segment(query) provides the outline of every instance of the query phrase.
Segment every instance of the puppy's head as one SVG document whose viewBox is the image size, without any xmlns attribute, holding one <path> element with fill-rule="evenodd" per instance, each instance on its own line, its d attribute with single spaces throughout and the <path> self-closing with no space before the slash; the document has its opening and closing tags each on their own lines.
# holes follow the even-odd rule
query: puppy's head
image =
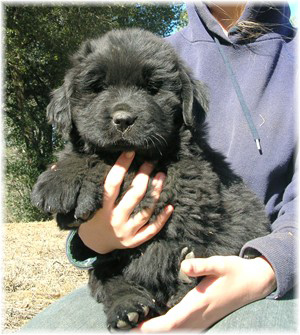
<svg viewBox="0 0 300 335">
<path fill-rule="evenodd" d="M 109 151 L 126 151 L 131 150 L 153 156 L 160 155 L 169 150 L 180 127 L 184 123 L 188 126 L 193 126 L 194 121 L 193 108 L 196 101 L 201 107 L 203 113 L 207 107 L 206 99 L 202 87 L 191 79 L 185 67 L 177 57 L 172 47 L 163 40 L 148 32 L 133 29 L 129 30 L 111 31 L 99 39 L 85 42 L 73 58 L 73 68 L 68 71 L 63 85 L 52 93 L 52 99 L 47 110 L 49 120 L 68 138 L 75 144 L 81 143 L 87 148 Z"/>
</svg>

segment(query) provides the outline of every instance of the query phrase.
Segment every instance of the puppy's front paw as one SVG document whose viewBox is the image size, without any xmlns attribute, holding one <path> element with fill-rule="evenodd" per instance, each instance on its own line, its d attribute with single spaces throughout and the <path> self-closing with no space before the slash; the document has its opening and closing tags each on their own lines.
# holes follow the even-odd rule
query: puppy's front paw
<svg viewBox="0 0 300 335">
<path fill-rule="evenodd" d="M 82 222 L 81 221 L 76 219 L 74 214 L 74 210 L 70 212 L 65 214 L 59 213 L 56 216 L 56 221 L 59 227 L 64 230 L 68 230 L 76 228 L 78 228 Z"/>
<path fill-rule="evenodd" d="M 77 206 L 75 212 L 75 219 L 84 222 L 88 220 L 93 216 L 97 209 L 102 208 L 102 195 L 103 191 L 101 185 L 100 187 L 99 182 L 95 182 L 88 180 L 84 180 L 77 200 Z"/>
<path fill-rule="evenodd" d="M 153 302 L 149 303 L 139 298 L 133 299 L 129 296 L 127 301 L 118 305 L 111 309 L 108 313 L 107 323 L 109 331 L 122 331 L 131 329 L 136 327 L 139 323 L 158 314 L 154 312 L 155 307 Z"/>
<path fill-rule="evenodd" d="M 61 171 L 54 169 L 49 169 L 40 175 L 37 182 L 34 186 L 31 196 L 32 204 L 44 211 L 52 214 L 55 213 L 67 213 L 74 209 L 76 205 L 76 201 L 77 197 L 80 187 L 80 182 L 75 180 L 70 180 L 67 175 L 64 175 Z"/>
</svg>

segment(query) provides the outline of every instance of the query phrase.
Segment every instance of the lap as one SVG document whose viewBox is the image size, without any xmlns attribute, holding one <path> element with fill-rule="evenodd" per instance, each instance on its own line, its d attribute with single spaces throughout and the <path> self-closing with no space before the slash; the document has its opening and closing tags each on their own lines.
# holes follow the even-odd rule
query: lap
<svg viewBox="0 0 300 335">
<path fill-rule="evenodd" d="M 293 291 L 290 291 L 285 297 L 279 300 L 267 299 L 263 299 L 252 303 L 241 308 L 227 316 L 208 330 L 207 333 L 215 333 L 238 330 L 240 331 L 251 332 L 269 331 L 276 332 L 296 332 L 298 328 L 297 325 L 297 300 Z"/>
<path fill-rule="evenodd" d="M 22 332 L 38 332 L 45 331 L 49 332 L 68 331 L 76 332 L 97 331 L 108 332 L 106 329 L 106 319 L 103 310 L 103 306 L 95 301 L 90 295 L 89 290 L 87 286 L 83 286 L 50 305 L 43 311 L 38 314 L 21 329 Z"/>
<path fill-rule="evenodd" d="M 106 319 L 103 310 L 103 306 L 95 301 L 90 295 L 87 285 L 78 289 L 54 303 L 37 315 L 22 328 L 20 332 L 40 332 L 44 331 L 51 332 L 65 331 L 80 332 L 108 332 L 106 329 Z M 264 330 L 269 331 L 297 331 L 297 302 L 292 291 L 280 300 L 276 300 L 264 299 L 248 305 L 232 313 L 205 332 L 210 333 L 228 331 L 260 331 Z"/>
</svg>

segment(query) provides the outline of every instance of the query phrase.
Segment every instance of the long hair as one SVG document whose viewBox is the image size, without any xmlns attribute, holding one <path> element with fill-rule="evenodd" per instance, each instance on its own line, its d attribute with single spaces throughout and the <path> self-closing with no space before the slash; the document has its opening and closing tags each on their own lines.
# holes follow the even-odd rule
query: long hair
<svg viewBox="0 0 300 335">
<path fill-rule="evenodd" d="M 252 21 L 244 20 L 236 23 L 234 27 L 240 31 L 244 39 L 253 40 L 254 40 L 263 35 L 272 31 L 272 27 L 269 25 L 264 23 Z"/>
<path fill-rule="evenodd" d="M 296 29 L 292 24 L 289 17 L 284 14 L 280 9 L 274 6 L 269 6 L 268 9 L 279 12 L 276 14 L 286 16 L 282 22 L 265 22 L 250 20 L 239 20 L 233 25 L 242 35 L 244 39 L 254 40 L 265 34 L 272 32 L 278 33 L 284 38 L 291 38 L 294 36 Z M 239 12 L 240 16 L 242 15 L 242 12 Z"/>
<path fill-rule="evenodd" d="M 234 4 L 230 4 L 231 9 L 230 14 L 226 12 L 225 8 L 218 3 L 212 2 L 207 3 L 210 10 L 213 13 L 214 10 L 218 10 L 219 12 L 223 12 L 223 16 L 222 21 L 225 22 L 227 21 L 226 16 L 228 16 L 228 23 L 226 29 L 229 30 L 233 28 L 239 31 L 243 37 L 244 40 L 254 40 L 265 34 L 273 31 L 278 33 L 280 31 L 279 26 L 282 24 L 271 22 L 262 22 L 254 20 L 240 20 L 241 17 L 246 7 L 246 1 L 241 1 Z M 292 31 L 295 31 L 291 24 L 284 23 L 289 32 L 288 35 L 293 35 Z M 266 9 L 278 10 L 279 13 L 281 11 L 278 8 L 273 6 L 266 6 Z M 289 18 L 286 19 L 285 22 L 289 22 Z M 280 13 L 282 15 L 284 13 Z"/>
</svg>

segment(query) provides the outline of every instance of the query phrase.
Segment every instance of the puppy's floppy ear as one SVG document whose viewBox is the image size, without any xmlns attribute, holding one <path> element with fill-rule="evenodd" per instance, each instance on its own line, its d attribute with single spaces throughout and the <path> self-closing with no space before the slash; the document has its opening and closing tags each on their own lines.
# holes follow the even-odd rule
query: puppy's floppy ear
<svg viewBox="0 0 300 335">
<path fill-rule="evenodd" d="M 182 98 L 183 104 L 182 108 L 183 112 L 183 119 L 185 124 L 189 127 L 195 127 L 197 123 L 203 121 L 208 110 L 208 104 L 207 89 L 202 82 L 191 79 L 191 78 L 186 69 L 183 66 L 180 71 L 180 75 L 182 86 L 181 96 Z"/>
<path fill-rule="evenodd" d="M 72 125 L 70 105 L 70 102 L 68 97 L 68 93 L 64 84 L 60 87 L 52 92 L 51 95 L 52 99 L 47 107 L 47 115 L 49 122 L 59 130 L 62 134 L 64 138 L 68 138 L 71 131 Z"/>
<path fill-rule="evenodd" d="M 72 82 L 74 81 L 72 72 L 70 70 L 67 74 L 63 85 L 51 93 L 51 100 L 47 108 L 47 115 L 49 122 L 55 126 L 61 133 L 65 139 L 68 139 L 72 128 L 72 120 L 70 102 L 70 98 L 73 91 L 72 87 Z M 82 61 L 91 53 L 95 50 L 95 44 L 93 40 L 86 40 L 81 46 L 78 52 L 72 56 L 71 60 L 74 66 L 78 65 Z"/>
<path fill-rule="evenodd" d="M 78 51 L 73 55 L 71 59 L 74 65 L 76 65 L 81 62 L 90 54 L 94 52 L 96 48 L 95 41 L 93 40 L 85 40 L 81 45 Z"/>
</svg>

